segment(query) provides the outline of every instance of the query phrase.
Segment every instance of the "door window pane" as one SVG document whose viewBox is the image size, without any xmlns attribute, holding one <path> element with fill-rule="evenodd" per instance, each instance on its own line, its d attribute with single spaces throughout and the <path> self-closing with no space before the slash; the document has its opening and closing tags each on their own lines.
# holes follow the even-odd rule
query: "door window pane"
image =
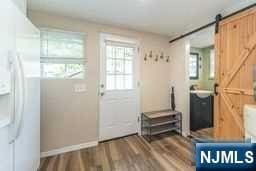
<svg viewBox="0 0 256 171">
<path fill-rule="evenodd" d="M 106 46 L 106 57 L 109 58 L 113 58 L 114 57 L 113 52 L 113 48 L 110 46 Z"/>
<path fill-rule="evenodd" d="M 113 75 L 107 75 L 106 82 L 107 88 L 106 86 L 107 90 L 114 90 L 115 88 L 115 76 Z"/>
<path fill-rule="evenodd" d="M 117 47 L 116 50 L 116 56 L 115 57 L 120 59 L 124 58 L 124 52 L 125 48 L 121 47 Z"/>
<path fill-rule="evenodd" d="M 126 75 L 125 78 L 125 89 L 132 89 L 133 85 L 133 76 L 131 75 Z"/>
<path fill-rule="evenodd" d="M 116 75 L 116 89 L 122 90 L 123 88 L 124 90 L 124 75 Z"/>
<path fill-rule="evenodd" d="M 125 58 L 128 59 L 132 59 L 134 55 L 134 48 L 125 48 Z"/>
<path fill-rule="evenodd" d="M 108 58 L 107 63 L 106 69 L 107 67 L 106 71 L 107 69 L 107 74 L 114 74 L 115 72 L 115 60 L 111 59 L 109 59 Z"/>
<path fill-rule="evenodd" d="M 116 72 L 114 73 L 119 74 L 123 74 L 124 72 L 124 60 L 122 59 L 123 60 L 118 59 L 114 60 L 116 61 L 115 65 L 116 71 L 115 69 Z"/>
<path fill-rule="evenodd" d="M 133 70 L 133 62 L 130 60 L 126 60 L 125 63 L 125 74 L 132 74 Z"/>
<path fill-rule="evenodd" d="M 133 60 L 135 56 L 135 49 L 134 47 L 124 46 L 116 45 L 118 46 L 112 45 L 107 45 L 106 48 L 106 86 L 107 90 L 119 90 L 132 89 L 133 87 Z"/>
</svg>

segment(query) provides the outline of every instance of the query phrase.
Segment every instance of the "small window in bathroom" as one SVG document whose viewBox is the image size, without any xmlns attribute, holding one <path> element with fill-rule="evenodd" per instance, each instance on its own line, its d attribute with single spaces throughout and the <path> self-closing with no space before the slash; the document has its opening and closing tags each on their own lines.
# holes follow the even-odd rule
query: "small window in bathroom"
<svg viewBox="0 0 256 171">
<path fill-rule="evenodd" d="M 189 73 L 190 79 L 198 79 L 199 77 L 199 54 L 197 53 L 190 53 L 189 66 Z"/>
<path fill-rule="evenodd" d="M 210 79 L 213 79 L 215 74 L 215 52 L 213 48 L 210 52 L 210 69 L 209 73 L 210 75 L 209 74 Z"/>
</svg>

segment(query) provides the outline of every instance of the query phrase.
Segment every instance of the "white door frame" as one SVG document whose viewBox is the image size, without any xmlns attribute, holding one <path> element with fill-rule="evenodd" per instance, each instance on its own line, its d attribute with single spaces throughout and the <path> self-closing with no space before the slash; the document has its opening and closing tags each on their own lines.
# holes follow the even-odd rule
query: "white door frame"
<svg viewBox="0 0 256 171">
<path fill-rule="evenodd" d="M 102 81 L 102 75 L 105 74 L 105 71 L 103 70 L 105 49 L 105 41 L 107 40 L 116 41 L 134 44 L 136 45 L 136 60 L 134 60 L 135 62 L 135 75 L 136 79 L 135 80 L 136 84 L 137 100 L 137 107 L 138 105 L 137 114 L 138 121 L 137 124 L 137 132 L 140 136 L 141 134 L 141 93 L 140 86 L 141 88 L 140 77 L 140 51 L 140 42 L 136 39 L 125 36 L 122 36 L 114 34 L 105 33 L 101 33 L 99 34 L 100 38 L 100 43 L 99 41 L 100 47 L 100 72 L 99 79 L 100 77 L 98 88 L 98 105 L 99 103 L 98 110 L 98 141 L 100 141 L 100 112 L 100 98 L 102 92 L 101 87 Z"/>
</svg>

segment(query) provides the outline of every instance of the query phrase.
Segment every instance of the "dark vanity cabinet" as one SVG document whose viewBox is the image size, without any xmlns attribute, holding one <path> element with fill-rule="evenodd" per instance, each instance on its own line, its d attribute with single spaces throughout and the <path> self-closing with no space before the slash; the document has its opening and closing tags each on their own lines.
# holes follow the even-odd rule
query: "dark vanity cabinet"
<svg viewBox="0 0 256 171">
<path fill-rule="evenodd" d="M 200 97 L 196 94 L 195 93 L 191 93 L 190 96 L 190 130 L 193 131 L 194 131 L 205 128 L 213 127 L 213 97 L 214 96 L 210 95 L 206 97 Z"/>
</svg>

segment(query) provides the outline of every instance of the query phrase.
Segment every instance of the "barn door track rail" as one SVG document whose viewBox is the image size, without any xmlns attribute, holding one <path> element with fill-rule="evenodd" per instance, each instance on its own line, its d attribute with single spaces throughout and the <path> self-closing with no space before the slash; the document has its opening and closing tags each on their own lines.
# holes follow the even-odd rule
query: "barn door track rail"
<svg viewBox="0 0 256 171">
<path fill-rule="evenodd" d="M 256 3 L 253 4 L 248 6 L 244 8 L 230 14 L 226 16 L 222 17 L 222 15 L 220 14 L 216 15 L 215 20 L 215 21 L 209 23 L 194 30 L 184 34 L 169 41 L 169 43 L 172 43 L 184 38 L 193 34 L 200 31 L 212 26 L 215 25 L 215 33 L 218 33 L 219 27 L 219 22 L 226 19 L 231 17 L 242 12 L 252 8 L 256 7 Z"/>
</svg>

